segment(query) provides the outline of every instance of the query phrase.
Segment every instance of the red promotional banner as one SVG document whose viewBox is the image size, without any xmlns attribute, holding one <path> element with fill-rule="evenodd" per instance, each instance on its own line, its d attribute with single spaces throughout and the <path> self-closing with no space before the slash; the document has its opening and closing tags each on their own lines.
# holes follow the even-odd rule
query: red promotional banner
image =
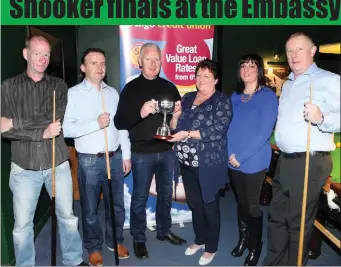
<svg viewBox="0 0 341 267">
<path fill-rule="evenodd" d="M 187 92 L 195 90 L 195 69 L 199 61 L 212 57 L 214 26 L 206 25 L 138 25 L 134 26 L 120 26 L 121 44 L 121 49 L 122 57 L 121 64 L 124 64 L 121 69 L 121 76 L 122 88 L 125 83 L 133 78 L 140 73 L 140 71 L 137 60 L 139 54 L 139 50 L 143 43 L 150 42 L 156 43 L 160 48 L 162 52 L 162 67 L 160 76 L 167 79 L 175 84 L 182 95 Z M 130 58 L 130 62 L 125 61 Z"/>
</svg>

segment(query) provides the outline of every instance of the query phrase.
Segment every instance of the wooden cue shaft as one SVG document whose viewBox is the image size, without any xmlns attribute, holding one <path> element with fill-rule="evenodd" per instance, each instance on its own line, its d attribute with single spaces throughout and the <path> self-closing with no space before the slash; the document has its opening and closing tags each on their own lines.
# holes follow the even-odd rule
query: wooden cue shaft
<svg viewBox="0 0 341 267">
<path fill-rule="evenodd" d="M 328 230 L 318 221 L 316 219 L 314 222 L 314 226 L 319 230 L 332 242 L 340 249 L 341 248 L 341 244 L 339 239 L 338 239 Z"/>
<path fill-rule="evenodd" d="M 109 155 L 108 148 L 108 144 L 107 129 L 106 128 L 102 129 L 104 130 L 105 148 L 106 158 L 106 164 L 108 176 L 109 181 L 111 178 L 110 166 Z M 104 114 L 105 111 L 105 104 L 104 99 L 103 88 L 101 88 L 102 108 Z"/>
<path fill-rule="evenodd" d="M 52 140 L 52 197 L 55 197 L 55 137 L 53 137 Z M 55 94 L 55 90 L 53 93 L 53 122 L 55 122 L 56 118 L 56 111 Z"/>
<path fill-rule="evenodd" d="M 310 147 L 311 127 L 311 121 L 309 121 L 308 124 L 307 143 L 306 156 L 305 169 L 304 180 L 303 193 L 302 208 L 301 217 L 300 232 L 299 239 L 298 256 L 297 265 L 300 266 L 302 265 L 302 261 L 304 241 L 305 224 L 306 212 L 307 193 L 308 185 L 309 168 L 310 152 Z M 313 88 L 311 83 L 310 88 L 310 96 L 309 103 L 313 102 L 312 101 L 312 94 Z"/>
</svg>

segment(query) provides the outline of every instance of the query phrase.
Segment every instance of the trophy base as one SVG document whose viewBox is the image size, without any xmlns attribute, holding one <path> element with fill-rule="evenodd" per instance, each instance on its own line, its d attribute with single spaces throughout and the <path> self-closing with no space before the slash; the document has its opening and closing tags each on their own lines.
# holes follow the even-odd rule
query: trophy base
<svg viewBox="0 0 341 267">
<path fill-rule="evenodd" d="M 155 135 L 154 137 L 155 139 L 164 140 L 169 140 L 173 138 L 173 136 L 169 135 L 169 136 Z"/>
</svg>

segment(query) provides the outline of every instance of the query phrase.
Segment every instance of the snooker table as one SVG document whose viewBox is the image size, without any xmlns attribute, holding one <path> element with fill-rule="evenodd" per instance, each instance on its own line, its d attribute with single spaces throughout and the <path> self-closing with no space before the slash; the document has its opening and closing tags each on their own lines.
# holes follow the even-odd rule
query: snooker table
<svg viewBox="0 0 341 267">
<path fill-rule="evenodd" d="M 340 156 L 341 152 L 340 143 L 341 142 L 340 139 L 341 134 L 340 133 L 336 133 L 334 136 L 334 140 L 335 144 L 339 144 L 336 146 L 338 146 L 335 150 L 331 152 L 331 154 L 333 162 L 333 167 L 332 171 L 330 175 L 331 176 L 331 180 L 333 183 L 337 183 L 340 184 L 340 160 L 341 160 Z"/>
</svg>

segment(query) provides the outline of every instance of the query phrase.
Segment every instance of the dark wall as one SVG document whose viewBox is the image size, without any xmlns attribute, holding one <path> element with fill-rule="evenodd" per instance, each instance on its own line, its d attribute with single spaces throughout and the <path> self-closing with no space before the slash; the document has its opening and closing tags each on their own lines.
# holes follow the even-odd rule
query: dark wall
<svg viewBox="0 0 341 267">
<path fill-rule="evenodd" d="M 223 90 L 228 93 L 232 93 L 235 89 L 237 81 L 237 65 L 240 56 L 247 53 L 257 53 L 263 57 L 265 63 L 268 61 L 274 61 L 273 56 L 278 49 L 280 53 L 280 57 L 278 61 L 282 62 L 286 60 L 285 51 L 284 47 L 287 39 L 292 33 L 299 31 L 304 31 L 310 34 L 317 45 L 329 43 L 340 42 L 340 26 L 253 26 L 220 26 L 222 33 L 219 48 L 220 48 L 218 61 L 219 59 L 223 73 L 222 78 Z M 340 66 L 340 62 L 333 60 L 319 60 L 318 54 L 316 57 L 316 61 L 319 67 L 324 68 L 339 73 Z"/>
<path fill-rule="evenodd" d="M 65 80 L 69 87 L 76 85 L 78 82 L 78 75 L 77 56 L 76 33 L 76 26 L 34 26 L 37 28 L 47 33 L 52 35 L 57 38 L 61 39 L 63 43 L 64 61 L 65 76 Z"/>
<path fill-rule="evenodd" d="M 9 179 L 11 155 L 9 142 L 5 140 L 1 140 L 1 227 L 1 265 L 10 264 L 14 264 L 14 253 L 12 237 L 12 232 L 14 223 L 13 214 L 12 194 L 9 188 Z M 22 51 L 27 33 L 27 26 L 1 26 L 1 82 L 6 79 L 25 71 L 25 61 L 22 56 Z M 41 30 L 63 40 L 64 52 L 65 79 L 69 86 L 71 86 L 77 83 L 77 64 L 76 43 L 75 28 L 72 26 L 52 26 L 46 27 L 36 26 Z M 36 210 L 34 221 L 34 227 L 36 237 L 50 216 L 50 200 L 44 187 Z"/>
<path fill-rule="evenodd" d="M 10 158 L 11 160 L 10 143 L 7 141 L 1 140 L 1 265 L 13 263 L 14 257 L 14 251 L 12 237 L 12 233 L 14 222 L 13 215 L 12 194 L 9 188 Z M 22 50 L 26 36 L 26 27 L 22 26 L 11 27 L 9 26 L 1 26 L 1 82 L 6 79 L 23 71 L 25 66 L 22 57 Z"/>
<path fill-rule="evenodd" d="M 107 70 L 106 81 L 108 85 L 113 87 L 119 91 L 120 89 L 120 45 L 119 26 L 79 26 L 77 29 L 78 57 L 78 67 L 81 63 L 81 58 L 84 51 L 89 48 L 92 47 L 100 48 L 104 50 L 106 54 L 107 66 Z"/>
</svg>

